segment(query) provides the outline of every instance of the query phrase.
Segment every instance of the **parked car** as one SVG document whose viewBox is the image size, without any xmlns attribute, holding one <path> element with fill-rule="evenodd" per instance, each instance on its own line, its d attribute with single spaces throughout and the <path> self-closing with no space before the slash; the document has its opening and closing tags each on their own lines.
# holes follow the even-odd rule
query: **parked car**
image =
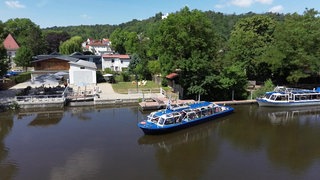
<svg viewBox="0 0 320 180">
<path fill-rule="evenodd" d="M 6 78 L 8 78 L 12 76 L 15 76 L 21 73 L 23 71 L 19 70 L 11 70 L 13 71 L 8 71 L 5 75 Z"/>
</svg>

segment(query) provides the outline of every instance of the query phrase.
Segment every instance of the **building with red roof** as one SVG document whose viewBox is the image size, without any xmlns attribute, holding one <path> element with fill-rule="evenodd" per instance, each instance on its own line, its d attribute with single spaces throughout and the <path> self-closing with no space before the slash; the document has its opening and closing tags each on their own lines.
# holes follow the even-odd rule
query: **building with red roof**
<svg viewBox="0 0 320 180">
<path fill-rule="evenodd" d="M 7 55 L 10 57 L 15 57 L 16 51 L 20 48 L 18 44 L 11 34 L 8 34 L 8 35 L 3 42 L 3 44 L 5 48 L 7 51 Z"/>
<path fill-rule="evenodd" d="M 131 57 L 129 55 L 125 54 L 103 54 L 101 58 L 102 60 L 102 69 L 108 68 L 112 70 L 113 71 L 119 72 L 126 68 L 128 68 L 131 60 Z"/>
</svg>

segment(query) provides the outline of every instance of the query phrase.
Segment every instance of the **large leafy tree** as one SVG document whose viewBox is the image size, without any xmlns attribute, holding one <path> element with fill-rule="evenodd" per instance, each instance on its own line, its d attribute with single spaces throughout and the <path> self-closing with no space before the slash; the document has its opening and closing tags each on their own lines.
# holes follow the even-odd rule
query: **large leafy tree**
<svg viewBox="0 0 320 180">
<path fill-rule="evenodd" d="M 0 45 L 0 76 L 1 78 L 4 74 L 5 75 L 9 68 L 9 63 L 7 58 L 7 54 L 6 50 L 3 45 Z"/>
<path fill-rule="evenodd" d="M 59 48 L 60 53 L 68 55 L 73 53 L 76 52 L 82 52 L 82 49 L 81 44 L 83 41 L 83 39 L 79 36 L 75 36 L 70 39 L 62 43 Z"/>
<path fill-rule="evenodd" d="M 191 11 L 186 7 L 175 14 L 170 14 L 167 18 L 163 20 L 159 27 L 158 33 L 153 40 L 155 48 L 159 57 L 162 74 L 168 74 L 176 70 L 180 71 L 179 82 L 184 89 L 184 97 L 196 97 L 198 94 L 205 95 L 210 99 L 213 94 L 210 94 L 208 88 L 215 81 L 210 81 L 205 79 L 215 79 L 218 73 L 218 68 L 215 67 L 215 61 L 218 48 L 218 37 L 213 28 L 212 22 L 200 11 L 196 10 Z"/>
<path fill-rule="evenodd" d="M 70 35 L 65 31 L 45 31 L 44 36 L 45 41 L 47 45 L 47 50 L 46 50 L 49 54 L 53 52 L 59 52 L 59 46 L 65 41 L 69 39 L 70 39 Z"/>
<path fill-rule="evenodd" d="M 124 43 L 125 45 L 126 37 L 126 32 L 124 32 L 124 31 L 120 29 L 122 28 L 118 28 L 110 35 L 110 39 L 112 43 L 111 45 L 114 50 L 120 54 L 126 54 L 126 49 Z"/>
<path fill-rule="evenodd" d="M 21 46 L 18 50 L 14 59 L 15 62 L 17 66 L 21 66 L 22 67 L 26 70 L 27 70 L 27 67 L 31 65 L 30 64 L 32 60 L 33 54 L 31 49 L 25 46 Z"/>
<path fill-rule="evenodd" d="M 269 59 L 268 62 L 272 69 L 273 73 L 278 80 L 283 82 L 296 83 L 305 78 L 318 75 L 320 67 L 320 30 L 320 22 L 319 13 L 313 9 L 309 10 L 306 10 L 302 16 L 296 13 L 286 15 L 283 23 L 279 24 L 276 29 L 275 34 L 275 38 L 276 40 L 265 53 L 265 59 Z"/>
<path fill-rule="evenodd" d="M 46 50 L 44 40 L 42 36 L 42 32 L 39 26 L 34 23 L 29 19 L 25 18 L 18 18 L 14 19 L 9 19 L 9 20 L 5 22 L 5 30 L 6 34 L 11 33 L 15 38 L 20 46 L 24 46 L 28 47 L 31 51 L 33 55 L 43 54 Z"/>
<path fill-rule="evenodd" d="M 6 49 L 4 47 L 2 43 L 0 45 L 0 77 L 1 77 L 6 74 L 6 73 L 9 68 L 9 62 L 8 62 Z M 3 42 L 4 35 L 3 31 L 3 27 L 4 27 L 2 22 L 0 20 L 0 42 Z"/>
<path fill-rule="evenodd" d="M 246 73 L 248 78 L 254 80 L 259 80 L 261 81 L 267 79 L 271 74 L 266 62 L 263 57 L 264 53 L 270 46 L 274 40 L 273 34 L 275 30 L 277 22 L 274 19 L 267 15 L 252 15 L 254 16 L 244 18 L 238 21 L 235 26 L 231 33 L 230 38 L 228 44 L 229 49 L 226 55 L 226 59 L 231 62 L 237 62 L 237 64 L 242 66 L 243 69 Z"/>
</svg>

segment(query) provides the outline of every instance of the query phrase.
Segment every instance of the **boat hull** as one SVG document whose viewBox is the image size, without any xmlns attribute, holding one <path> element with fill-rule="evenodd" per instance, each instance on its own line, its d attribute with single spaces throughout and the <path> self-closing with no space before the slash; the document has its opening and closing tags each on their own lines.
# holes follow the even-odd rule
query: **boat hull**
<svg viewBox="0 0 320 180">
<path fill-rule="evenodd" d="M 282 101 L 280 102 L 270 101 L 262 99 L 257 99 L 257 104 L 258 102 L 259 106 L 278 107 L 287 107 L 304 106 L 313 106 L 320 105 L 320 100 L 310 101 Z"/>
<path fill-rule="evenodd" d="M 186 122 L 181 122 L 181 123 L 166 127 L 161 127 L 157 126 L 149 127 L 145 124 L 141 122 L 138 125 L 139 128 L 147 135 L 156 135 L 174 132 L 179 130 L 191 127 L 196 125 L 199 124 L 216 119 L 230 114 L 233 113 L 234 109 L 235 108 L 229 107 L 228 106 L 228 110 L 225 110 L 225 111 L 213 114 L 212 115 Z"/>
</svg>

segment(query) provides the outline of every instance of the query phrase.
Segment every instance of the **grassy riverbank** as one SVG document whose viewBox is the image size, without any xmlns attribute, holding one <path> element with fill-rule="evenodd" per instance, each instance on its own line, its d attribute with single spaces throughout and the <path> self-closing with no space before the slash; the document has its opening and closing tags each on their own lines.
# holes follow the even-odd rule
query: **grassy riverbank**
<svg viewBox="0 0 320 180">
<path fill-rule="evenodd" d="M 135 83 L 129 82 L 120 82 L 112 84 L 113 90 L 118 93 L 125 94 L 127 94 L 129 89 L 149 89 L 160 88 L 161 86 L 152 81 L 147 81 L 147 83 L 143 86 L 139 86 Z M 166 87 L 162 87 L 163 89 L 167 90 L 170 88 Z"/>
</svg>

